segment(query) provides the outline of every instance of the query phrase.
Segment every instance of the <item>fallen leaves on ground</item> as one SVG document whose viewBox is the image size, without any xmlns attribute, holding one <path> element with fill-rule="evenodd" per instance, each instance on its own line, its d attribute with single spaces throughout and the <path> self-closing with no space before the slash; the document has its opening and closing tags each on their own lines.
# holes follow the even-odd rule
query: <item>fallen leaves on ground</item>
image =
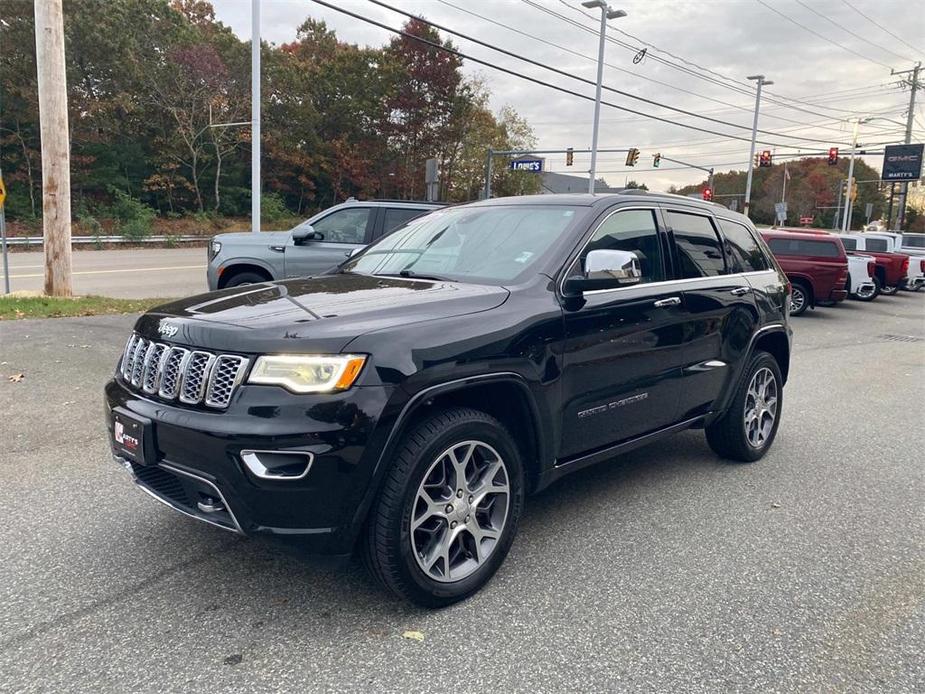
<svg viewBox="0 0 925 694">
<path fill-rule="evenodd" d="M 402 633 L 402 638 L 403 638 L 420 642 L 424 640 L 425 636 L 422 632 L 418 631 L 409 630 Z"/>
<path fill-rule="evenodd" d="M 24 374 L 22 373 L 17 373 L 19 374 L 14 374 L 8 377 L 9 382 L 16 383 L 21 382 L 24 378 Z"/>
</svg>

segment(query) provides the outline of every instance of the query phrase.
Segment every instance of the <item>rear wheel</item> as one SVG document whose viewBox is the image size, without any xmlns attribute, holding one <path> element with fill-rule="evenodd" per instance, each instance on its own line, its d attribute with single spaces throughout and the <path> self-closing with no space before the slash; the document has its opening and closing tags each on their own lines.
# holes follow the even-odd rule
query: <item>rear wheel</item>
<svg viewBox="0 0 925 694">
<path fill-rule="evenodd" d="M 805 312 L 809 305 L 809 296 L 808 291 L 802 283 L 797 282 L 793 282 L 792 287 L 790 311 L 790 316 L 798 316 Z"/>
<path fill-rule="evenodd" d="M 752 356 L 730 406 L 724 415 L 706 428 L 707 441 L 713 450 L 722 457 L 736 462 L 752 462 L 762 458 L 774 441 L 780 420 L 782 404 L 782 391 L 783 381 L 777 361 L 771 354 L 758 350 Z"/>
<path fill-rule="evenodd" d="M 372 574 L 400 597 L 426 607 L 442 607 L 464 599 L 481 588 L 501 565 L 514 539 L 523 503 L 523 469 L 517 447 L 501 423 L 484 413 L 463 407 L 439 413 L 420 423 L 405 436 L 371 512 L 364 541 L 364 558 Z"/>
</svg>

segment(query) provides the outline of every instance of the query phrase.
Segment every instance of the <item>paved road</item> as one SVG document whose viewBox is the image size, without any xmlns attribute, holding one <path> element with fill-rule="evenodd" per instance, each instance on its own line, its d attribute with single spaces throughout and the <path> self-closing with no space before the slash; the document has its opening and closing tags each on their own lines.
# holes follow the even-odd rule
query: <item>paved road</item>
<svg viewBox="0 0 925 694">
<path fill-rule="evenodd" d="M 177 515 L 134 489 L 124 472 L 111 463 L 102 429 L 100 388 L 116 361 L 132 317 L 0 322 L 0 692 L 365 691 L 614 691 L 925 692 L 925 479 L 922 440 L 925 393 L 925 342 L 896 341 L 887 335 L 925 337 L 925 295 L 903 295 L 813 312 L 794 321 L 797 347 L 778 440 L 767 458 L 752 466 L 722 464 L 694 431 L 565 479 L 529 501 L 519 536 L 505 565 L 485 590 L 464 604 L 430 613 L 396 602 L 372 584 L 356 565 L 344 570 L 319 569 L 258 541 L 244 540 Z M 424 632 L 423 643 L 401 638 L 406 629 Z M 21 383 L 9 383 L 6 375 L 24 372 Z"/>
<path fill-rule="evenodd" d="M 202 247 L 195 248 L 110 250 L 101 251 L 83 250 L 73 252 L 72 263 L 74 292 L 81 295 L 98 295 L 119 298 L 171 298 L 192 295 L 206 291 L 206 250 Z M 9 253 L 11 284 L 11 290 L 42 290 L 44 281 L 44 262 L 42 252 Z M 0 266 L 0 282 L 2 282 L 2 266 Z"/>
</svg>

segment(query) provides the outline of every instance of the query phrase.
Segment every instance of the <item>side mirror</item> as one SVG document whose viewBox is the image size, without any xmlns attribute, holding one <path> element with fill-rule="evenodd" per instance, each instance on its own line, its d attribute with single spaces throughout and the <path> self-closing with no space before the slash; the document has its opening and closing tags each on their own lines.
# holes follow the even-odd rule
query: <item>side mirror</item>
<svg viewBox="0 0 925 694">
<path fill-rule="evenodd" d="M 583 275 L 577 275 L 567 278 L 565 282 L 565 288 L 568 293 L 578 293 L 589 291 L 614 288 L 639 283 L 642 278 L 639 260 L 635 252 L 629 251 L 599 249 L 590 251 L 584 260 L 585 269 Z"/>
<path fill-rule="evenodd" d="M 311 240 L 323 240 L 324 236 L 323 233 L 315 231 L 311 225 L 297 227 L 291 231 L 294 244 L 299 244 Z"/>
</svg>

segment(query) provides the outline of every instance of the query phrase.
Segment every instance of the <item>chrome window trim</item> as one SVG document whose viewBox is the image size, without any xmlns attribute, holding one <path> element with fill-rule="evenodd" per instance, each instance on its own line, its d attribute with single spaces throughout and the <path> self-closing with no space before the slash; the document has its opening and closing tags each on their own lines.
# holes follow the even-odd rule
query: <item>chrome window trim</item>
<svg viewBox="0 0 925 694">
<path fill-rule="evenodd" d="M 667 280 L 656 282 L 637 284 L 607 289 L 594 290 L 583 292 L 584 296 L 622 291 L 644 287 L 669 286 L 696 282 L 711 281 L 717 281 L 726 278 L 746 278 L 753 275 L 760 275 L 775 272 L 773 269 L 758 271 L 752 271 L 741 273 L 736 273 L 713 276 L 706 276 L 694 278 L 688 278 Z"/>
</svg>

